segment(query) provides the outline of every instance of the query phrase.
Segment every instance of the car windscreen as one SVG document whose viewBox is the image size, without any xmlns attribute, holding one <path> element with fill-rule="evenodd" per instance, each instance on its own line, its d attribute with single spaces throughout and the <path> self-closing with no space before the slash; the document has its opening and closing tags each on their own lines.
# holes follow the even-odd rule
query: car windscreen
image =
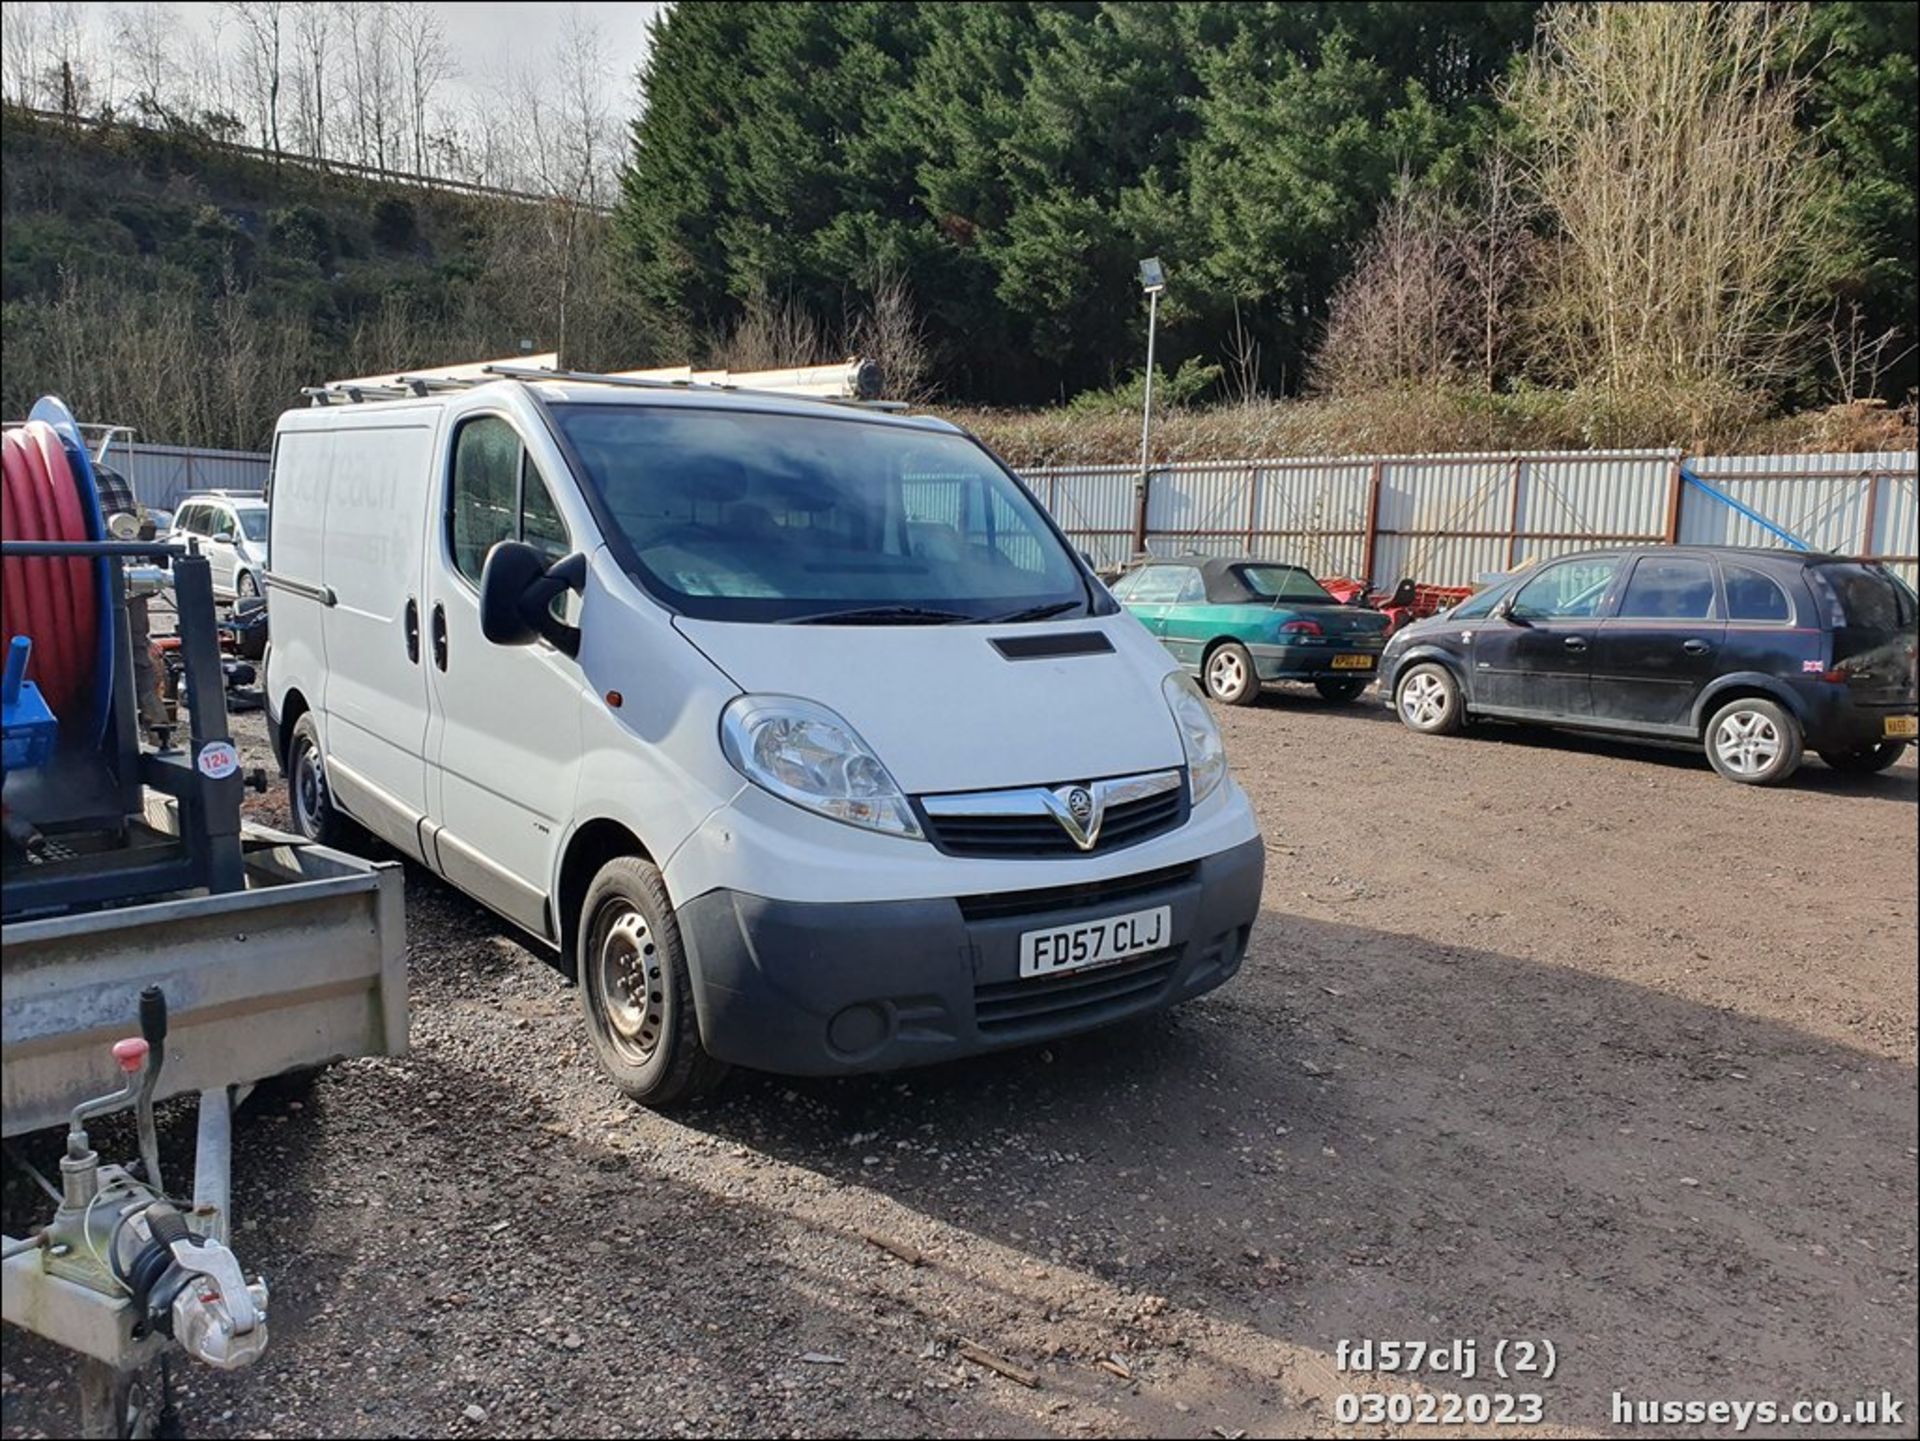
<svg viewBox="0 0 1920 1441">
<path fill-rule="evenodd" d="M 984 450 L 964 437 L 860 420 L 675 407 L 576 403 L 549 407 L 606 517 L 626 540 L 641 581 L 679 611 L 697 617 L 740 621 L 799 620 L 845 616 L 848 621 L 982 620 L 1084 611 L 1092 595 L 1066 548 L 1031 499 Z"/>
<path fill-rule="evenodd" d="M 1913 594 L 1889 572 L 1877 565 L 1855 562 L 1818 564 L 1812 570 L 1839 600 L 1848 625 L 1861 629 L 1879 631 L 1903 631 L 1915 628 L 1916 618 Z"/>
<path fill-rule="evenodd" d="M 241 530 L 248 541 L 265 541 L 267 534 L 268 511 L 266 507 L 236 507 L 235 510 Z"/>
<path fill-rule="evenodd" d="M 1339 604 L 1307 571 L 1297 567 L 1274 565 L 1248 565 L 1239 568 L 1238 573 L 1248 588 L 1259 598 L 1313 604 Z"/>
</svg>

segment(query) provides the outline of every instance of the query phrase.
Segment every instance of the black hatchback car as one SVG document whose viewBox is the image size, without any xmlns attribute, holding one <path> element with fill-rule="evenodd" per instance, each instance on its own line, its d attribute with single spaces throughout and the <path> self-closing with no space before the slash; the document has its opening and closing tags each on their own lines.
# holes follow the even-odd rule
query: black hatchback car
<svg viewBox="0 0 1920 1441">
<path fill-rule="evenodd" d="M 1413 624 L 1392 638 L 1381 660 L 1382 691 L 1403 722 L 1418 733 L 1447 734 L 1479 716 L 1699 743 L 1720 775 L 1744 784 L 1775 784 L 1793 773 L 1808 748 L 1839 771 L 1866 772 L 1890 767 L 1916 738 L 1915 592 L 1882 565 L 1832 555 L 1753 548 L 1659 547 L 1595 551 L 1560 557 L 1508 577 L 1446 612 Z"/>
</svg>

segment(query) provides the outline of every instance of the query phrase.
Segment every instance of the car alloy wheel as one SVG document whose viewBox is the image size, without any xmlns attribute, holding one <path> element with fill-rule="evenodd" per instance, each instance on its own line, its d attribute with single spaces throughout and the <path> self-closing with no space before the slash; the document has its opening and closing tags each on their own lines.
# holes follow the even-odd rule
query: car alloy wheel
<svg viewBox="0 0 1920 1441">
<path fill-rule="evenodd" d="M 1450 704 L 1450 697 L 1438 676 L 1429 671 L 1421 671 L 1410 677 L 1401 689 L 1400 706 L 1403 717 L 1408 724 L 1418 729 L 1429 729 L 1445 720 Z"/>
<path fill-rule="evenodd" d="M 1769 716 L 1755 710 L 1735 710 L 1721 718 L 1714 737 L 1715 750 L 1725 769 L 1736 776 L 1747 777 L 1763 775 L 1778 762 L 1785 745 L 1778 728 Z"/>
<path fill-rule="evenodd" d="M 1207 680 L 1209 692 L 1225 702 L 1235 700 L 1243 694 L 1250 680 L 1244 660 L 1236 650 L 1230 647 L 1223 647 L 1208 661 Z"/>
</svg>

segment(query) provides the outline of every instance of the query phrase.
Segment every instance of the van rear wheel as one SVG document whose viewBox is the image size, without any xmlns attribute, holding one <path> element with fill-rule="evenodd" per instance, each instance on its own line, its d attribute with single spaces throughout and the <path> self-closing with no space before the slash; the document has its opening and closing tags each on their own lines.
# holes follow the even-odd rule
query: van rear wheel
<svg viewBox="0 0 1920 1441">
<path fill-rule="evenodd" d="M 287 765 L 289 811 L 295 832 L 308 841 L 336 849 L 348 846 L 354 838 L 352 823 L 336 808 L 327 779 L 319 734 L 311 713 L 299 716 L 288 742 Z"/>
<path fill-rule="evenodd" d="M 577 954 L 580 997 L 588 1035 L 599 1062 L 615 1085 L 632 1100 L 653 1108 L 666 1109 L 694 1099 L 716 1085 L 729 1068 L 706 1053 L 699 1037 L 688 967 L 673 910 L 657 867 L 636 857 L 616 857 L 598 871 L 583 903 Z"/>
</svg>

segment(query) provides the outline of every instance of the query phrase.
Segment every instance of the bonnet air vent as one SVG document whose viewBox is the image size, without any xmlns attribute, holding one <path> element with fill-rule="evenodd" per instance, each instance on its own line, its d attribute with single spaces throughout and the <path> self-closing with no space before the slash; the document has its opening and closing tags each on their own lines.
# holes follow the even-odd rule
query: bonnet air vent
<svg viewBox="0 0 1920 1441">
<path fill-rule="evenodd" d="M 1113 648 L 1104 632 L 1096 630 L 1031 636 L 1011 636 L 995 638 L 990 642 L 1003 657 L 1011 661 L 1041 659 L 1111 653 Z"/>
</svg>

